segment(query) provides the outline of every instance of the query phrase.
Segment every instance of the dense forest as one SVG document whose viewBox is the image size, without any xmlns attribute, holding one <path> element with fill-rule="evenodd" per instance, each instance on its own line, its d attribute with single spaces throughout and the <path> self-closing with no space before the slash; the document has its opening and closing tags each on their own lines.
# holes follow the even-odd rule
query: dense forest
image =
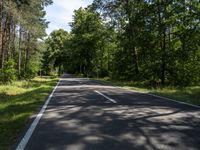
<svg viewBox="0 0 200 150">
<path fill-rule="evenodd" d="M 47 23 L 44 19 L 44 7 L 52 3 L 50 0 L 14 1 L 1 0 L 1 32 L 0 39 L 1 43 L 0 52 L 1 56 L 0 60 L 1 64 L 0 80 L 5 81 L 15 78 L 29 78 L 33 77 L 39 73 L 45 75 L 51 75 L 56 71 L 60 74 L 65 72 L 82 75 L 86 77 L 108 77 L 115 80 L 142 81 L 149 85 L 176 85 L 183 86 L 199 84 L 200 80 L 200 5 L 199 0 L 139 0 L 135 1 L 131 0 L 94 0 L 92 4 L 86 8 L 80 8 L 74 11 L 73 20 L 70 24 L 72 30 L 68 32 L 62 29 L 54 31 L 46 38 L 45 42 L 38 40 L 45 36 L 45 30 Z"/>
<path fill-rule="evenodd" d="M 38 74 L 38 72 L 41 68 L 41 59 L 43 54 L 43 50 L 44 44 L 41 42 L 42 38 L 46 36 L 45 29 L 47 28 L 48 22 L 44 19 L 45 13 L 44 8 L 53 2 L 50 0 L 0 0 L 0 18 L 1 22 L 0 27 L 0 82 L 10 82 L 17 79 L 28 79 L 32 78 Z"/>
<path fill-rule="evenodd" d="M 178 85 L 185 86 L 199 83 L 200 79 L 200 16 L 200 4 L 198 0 L 176 0 L 172 1 L 166 0 L 149 0 L 151 1 L 141 0 L 137 1 L 127 0 L 123 1 L 119 0 L 95 0 L 93 4 L 84 9 L 82 8 L 74 11 L 73 21 L 71 24 L 71 32 L 69 33 L 61 29 L 57 31 L 52 32 L 46 41 L 48 49 L 44 56 L 43 69 L 46 74 L 50 73 L 57 66 L 59 72 L 66 71 L 71 73 L 75 73 L 90 77 L 109 77 L 113 79 L 122 80 L 145 81 L 149 84 L 154 85 Z"/>
</svg>

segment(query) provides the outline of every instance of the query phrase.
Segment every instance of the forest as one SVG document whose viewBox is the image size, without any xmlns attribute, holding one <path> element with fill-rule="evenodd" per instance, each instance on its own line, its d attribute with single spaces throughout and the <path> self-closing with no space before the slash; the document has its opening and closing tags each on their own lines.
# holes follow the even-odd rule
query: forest
<svg viewBox="0 0 200 150">
<path fill-rule="evenodd" d="M 200 4 L 198 0 L 140 0 L 136 1 L 128 0 L 94 0 L 93 3 L 86 8 L 80 8 L 74 11 L 73 20 L 70 24 L 71 30 L 69 33 L 63 29 L 55 30 L 47 37 L 45 33 L 48 23 L 44 18 L 45 14 L 44 7 L 52 3 L 52 0 L 20 0 L 16 1 L 12 0 L 1 0 L 0 9 L 1 14 L 0 41 L 0 61 L 1 65 L 0 82 L 9 82 L 19 79 L 29 79 L 39 75 L 51 75 L 56 73 L 61 74 L 64 72 L 81 75 L 87 77 L 95 77 L 100 78 L 107 77 L 115 80 L 134 81 L 145 82 L 145 84 L 153 86 L 164 85 L 186 86 L 199 84 L 200 80 Z"/>
<path fill-rule="evenodd" d="M 44 19 L 45 13 L 44 8 L 53 2 L 50 0 L 0 0 L 0 18 L 1 22 L 0 27 L 0 81 L 4 83 L 11 82 L 15 80 L 24 79 L 30 79 L 38 75 L 38 73 L 41 68 L 41 61 L 44 50 L 43 47 L 44 43 L 42 39 L 46 36 L 45 30 L 48 26 L 48 22 Z"/>
</svg>

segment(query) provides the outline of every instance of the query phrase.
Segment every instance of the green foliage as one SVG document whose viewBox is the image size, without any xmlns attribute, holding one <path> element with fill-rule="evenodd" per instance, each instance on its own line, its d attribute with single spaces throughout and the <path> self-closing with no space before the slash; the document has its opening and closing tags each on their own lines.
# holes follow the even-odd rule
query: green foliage
<svg viewBox="0 0 200 150">
<path fill-rule="evenodd" d="M 45 12 L 44 7 L 52 3 L 52 0 L 2 0 L 0 4 L 0 35 L 0 67 L 1 73 L 0 71 L 0 76 L 2 82 L 11 82 L 16 76 L 20 79 L 24 78 L 29 79 L 34 77 L 37 73 L 38 69 L 38 65 L 41 61 L 41 54 L 43 51 L 42 44 L 42 40 L 46 35 L 45 29 L 47 28 L 48 23 L 45 18 Z M 12 58 L 12 62 L 16 64 L 12 64 L 10 59 L 8 58 Z"/>
<path fill-rule="evenodd" d="M 32 79 L 37 76 L 40 69 L 40 64 L 38 64 L 38 62 L 33 60 L 32 61 L 28 61 L 30 62 L 26 65 L 26 67 L 22 72 L 22 76 L 23 78 L 28 80 Z"/>
<path fill-rule="evenodd" d="M 60 74 L 63 72 L 62 67 L 64 60 L 67 61 L 67 55 L 68 57 L 67 50 L 68 52 L 67 41 L 69 40 L 70 36 L 67 32 L 62 29 L 58 30 L 53 31 L 45 42 L 45 43 L 47 46 L 46 52 L 45 50 L 43 53 L 43 59 L 42 64 L 43 74 L 48 75 L 52 74 L 57 67 L 58 71 L 57 73 Z"/>
<path fill-rule="evenodd" d="M 111 0 L 94 0 L 93 4 L 84 9 L 80 8 L 74 11 L 73 21 L 71 24 L 71 32 L 66 34 L 64 30 L 55 31 L 51 34 L 46 42 L 48 46 L 44 56 L 43 63 L 44 72 L 52 72 L 56 67 L 59 72 L 66 72 L 80 74 L 90 77 L 103 77 L 107 76 L 112 79 L 144 82 L 152 86 L 176 85 L 180 86 L 195 85 L 200 84 L 200 31 L 199 16 L 200 12 L 198 0 L 184 1 L 174 0 L 176 1 L 144 1 L 146 0 L 137 1 L 125 0 L 127 1 Z"/>
<path fill-rule="evenodd" d="M 13 59 L 9 59 L 9 60 L 4 62 L 4 68 L 0 70 L 0 82 L 1 82 L 5 83 L 14 81 L 16 78 L 16 74 L 15 65 L 16 65 Z"/>
<path fill-rule="evenodd" d="M 73 66 L 79 66 L 79 70 L 76 71 L 80 72 L 86 76 L 92 76 L 93 73 L 94 75 L 95 65 L 96 65 L 97 69 L 100 65 L 97 60 L 94 60 L 98 57 L 97 53 L 102 50 L 100 46 L 102 46 L 103 32 L 102 19 L 101 21 L 100 15 L 89 8 L 85 9 L 79 8 L 81 9 L 79 9 L 75 11 L 74 20 L 71 25 L 72 29 L 72 32 L 71 32 L 73 36 L 71 40 L 72 44 L 73 53 L 72 56 L 73 58 L 77 57 L 80 59 L 73 60 L 74 62 Z M 95 62 L 96 64 L 93 63 Z"/>
<path fill-rule="evenodd" d="M 129 0 L 125 1 L 111 0 L 106 1 L 100 0 L 94 0 L 93 7 L 105 17 L 109 22 L 117 36 L 115 40 L 116 48 L 114 51 L 113 59 L 111 59 L 112 68 L 112 78 L 124 80 L 132 80 L 143 81 L 148 80 L 150 85 L 167 85 L 165 84 L 174 85 L 178 85 L 182 86 L 199 84 L 200 80 L 200 54 L 200 47 L 199 49 L 200 37 L 199 19 L 198 17 L 200 12 L 198 0 L 186 1 L 154 1 L 150 2 L 146 1 L 133 1 Z"/>
</svg>

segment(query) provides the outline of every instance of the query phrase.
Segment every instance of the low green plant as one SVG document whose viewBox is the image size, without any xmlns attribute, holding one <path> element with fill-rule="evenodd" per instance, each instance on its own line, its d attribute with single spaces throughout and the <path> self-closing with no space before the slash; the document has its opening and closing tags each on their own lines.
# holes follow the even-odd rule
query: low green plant
<svg viewBox="0 0 200 150">
<path fill-rule="evenodd" d="M 6 83 L 14 81 L 16 78 L 16 74 L 15 65 L 16 65 L 13 59 L 8 59 L 8 60 L 4 62 L 4 66 L 3 69 L 0 70 L 0 81 L 4 83 Z"/>
</svg>

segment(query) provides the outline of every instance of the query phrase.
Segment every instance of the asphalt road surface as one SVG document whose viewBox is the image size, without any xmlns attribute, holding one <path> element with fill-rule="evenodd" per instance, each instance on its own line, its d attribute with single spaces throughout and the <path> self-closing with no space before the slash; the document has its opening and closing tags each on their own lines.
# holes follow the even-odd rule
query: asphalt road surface
<svg viewBox="0 0 200 150">
<path fill-rule="evenodd" d="M 64 75 L 54 93 L 43 115 L 31 137 L 25 149 L 30 150 L 200 150 L 200 109 L 149 95 L 130 91 L 122 89 L 99 82 L 82 78 L 75 78 L 69 75 Z"/>
</svg>

